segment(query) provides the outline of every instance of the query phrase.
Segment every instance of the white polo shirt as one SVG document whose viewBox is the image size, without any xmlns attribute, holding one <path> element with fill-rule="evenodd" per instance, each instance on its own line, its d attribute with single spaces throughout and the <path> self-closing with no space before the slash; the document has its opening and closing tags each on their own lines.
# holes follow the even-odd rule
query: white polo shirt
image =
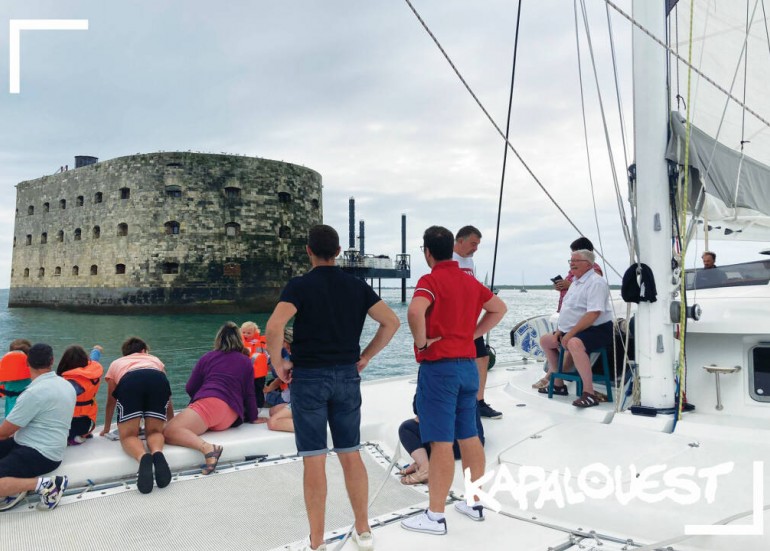
<svg viewBox="0 0 770 551">
<path fill-rule="evenodd" d="M 598 317 L 591 326 L 597 326 L 612 320 L 612 314 L 610 306 L 610 298 L 609 287 L 605 279 L 597 274 L 594 270 L 590 269 L 582 276 L 572 282 L 564 298 L 558 321 L 558 329 L 565 333 L 572 329 L 587 312 L 601 312 Z"/>
<path fill-rule="evenodd" d="M 475 263 L 473 257 L 462 257 L 457 253 L 453 251 L 453 260 L 457 261 L 461 270 L 475 277 Z"/>
</svg>

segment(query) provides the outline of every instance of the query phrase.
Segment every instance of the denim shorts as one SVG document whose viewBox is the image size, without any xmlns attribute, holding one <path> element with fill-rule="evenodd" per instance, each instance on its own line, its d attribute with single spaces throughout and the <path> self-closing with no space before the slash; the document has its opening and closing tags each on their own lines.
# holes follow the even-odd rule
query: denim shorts
<svg viewBox="0 0 770 551">
<path fill-rule="evenodd" d="M 299 457 L 326 454 L 328 450 L 326 427 L 328 423 L 334 445 L 333 452 L 344 453 L 355 451 L 360 448 L 361 395 L 360 388 L 361 379 L 355 364 L 324 367 L 303 368 L 295 366 L 292 372 L 291 393 L 291 402 L 295 431 L 295 440 Z"/>
<path fill-rule="evenodd" d="M 465 439 L 478 435 L 476 420 L 477 394 L 479 386 L 478 370 L 473 358 L 439 360 L 434 362 L 423 362 L 420 366 L 418 378 L 416 403 L 422 442 L 452 442 L 456 439 Z"/>
</svg>

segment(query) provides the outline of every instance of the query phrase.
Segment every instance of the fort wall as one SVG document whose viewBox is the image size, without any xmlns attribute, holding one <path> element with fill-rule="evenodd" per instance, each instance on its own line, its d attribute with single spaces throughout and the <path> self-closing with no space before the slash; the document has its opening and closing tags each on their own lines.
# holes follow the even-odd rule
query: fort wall
<svg viewBox="0 0 770 551">
<path fill-rule="evenodd" d="M 306 271 L 308 264 L 305 248 L 308 227 L 322 222 L 322 181 L 319 173 L 294 164 L 242 156 L 174 152 L 133 155 L 100 162 L 18 184 L 10 297 L 10 307 L 37 306 L 99 311 L 137 309 L 176 311 L 266 311 L 272 308 L 288 278 Z"/>
</svg>

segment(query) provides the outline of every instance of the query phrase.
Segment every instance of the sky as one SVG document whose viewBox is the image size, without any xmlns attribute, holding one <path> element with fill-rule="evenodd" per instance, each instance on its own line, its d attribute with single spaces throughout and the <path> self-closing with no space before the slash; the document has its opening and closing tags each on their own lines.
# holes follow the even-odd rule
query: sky
<svg viewBox="0 0 770 551">
<path fill-rule="evenodd" d="M 348 199 L 355 196 L 357 218 L 366 221 L 366 253 L 394 255 L 400 252 L 401 214 L 407 215 L 407 252 L 412 255 L 412 280 L 428 271 L 419 249 L 424 228 L 438 223 L 454 231 L 470 223 L 484 234 L 475 258 L 478 278 L 492 277 L 494 248 L 497 243 L 496 284 L 547 284 L 554 275 L 567 275 L 568 244 L 579 236 L 513 155 L 509 153 L 504 181 L 499 236 L 495 240 L 503 167 L 504 142 L 460 82 L 405 1 L 303 0 L 162 0 L 55 0 L 4 0 L 0 6 L 0 281 L 7 288 L 10 280 L 16 183 L 54 173 L 62 165 L 74 166 L 74 155 L 93 155 L 103 160 L 156 151 L 192 151 L 246 155 L 295 163 L 317 170 L 323 177 L 324 222 L 337 228 L 347 245 Z M 583 59 L 588 145 L 587 156 L 581 112 L 573 3 L 567 0 L 540 0 L 523 5 L 510 124 L 510 141 L 554 199 L 621 275 L 630 260 L 621 232 L 612 176 L 588 59 Z M 498 126 L 505 129 L 518 3 L 504 0 L 411 0 Z M 627 186 L 607 41 L 605 4 L 596 0 L 587 1 L 597 59 L 623 195 Z M 9 20 L 14 19 L 88 19 L 86 31 L 23 31 L 21 43 L 20 94 L 9 93 Z M 625 123 L 631 124 L 629 23 L 612 14 Z M 721 264 L 754 257 L 761 246 L 731 246 L 718 251 Z M 620 278 L 607 268 L 613 284 Z M 627 135 L 631 160 L 633 142 Z"/>
</svg>

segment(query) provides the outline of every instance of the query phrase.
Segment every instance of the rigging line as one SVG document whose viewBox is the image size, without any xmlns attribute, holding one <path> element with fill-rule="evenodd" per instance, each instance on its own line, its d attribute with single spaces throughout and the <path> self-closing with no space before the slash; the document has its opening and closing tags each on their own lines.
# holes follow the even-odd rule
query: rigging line
<svg viewBox="0 0 770 551">
<path fill-rule="evenodd" d="M 768 45 L 768 49 L 770 50 L 770 31 L 768 31 L 767 20 L 767 14 L 765 8 L 765 2 L 766 1 L 762 0 L 761 5 L 762 5 L 763 19 L 766 35 L 766 37 Z"/>
<path fill-rule="evenodd" d="M 629 229 L 627 223 L 617 176 L 617 169 L 615 164 L 613 151 L 609 134 L 605 109 L 600 87 L 598 74 L 588 19 L 587 12 L 585 5 L 585 0 L 581 0 L 583 20 L 595 82 L 597 96 L 599 103 L 602 120 L 605 139 L 616 197 L 617 205 L 619 213 L 620 222 L 629 252 L 630 257 L 632 254 L 632 243 Z M 603 250 L 601 234 L 598 223 L 598 216 L 596 210 L 595 195 L 594 198 L 594 210 L 601 249 Z M 586 144 L 588 150 L 587 126 L 585 120 L 585 115 L 583 115 L 584 128 Z M 581 76 L 581 106 L 582 104 L 582 78 Z M 593 196 L 593 180 L 591 180 L 592 194 Z"/>
<path fill-rule="evenodd" d="M 623 17 L 658 44 L 663 47 L 671 54 L 693 71 L 738 105 L 744 108 L 758 120 L 770 128 L 770 121 L 745 104 L 704 73 L 682 57 L 671 48 L 625 12 L 611 0 L 603 0 Z"/>
<path fill-rule="evenodd" d="M 511 119 L 512 103 L 515 77 L 520 25 L 520 21 L 522 0 L 519 0 L 517 9 L 516 30 L 515 34 L 510 87 L 505 136 L 506 143 L 504 150 L 499 197 L 493 257 L 493 263 L 490 289 L 494 290 L 497 257 L 499 241 L 499 236 L 500 224 L 507 160 L 510 124 Z"/>
<path fill-rule="evenodd" d="M 745 156 L 745 126 L 746 111 L 742 110 L 741 129 L 740 154 L 736 177 L 735 190 L 733 201 L 734 215 L 736 220 L 738 215 L 737 210 L 737 200 L 741 182 L 742 167 Z M 743 100 L 746 101 L 747 72 L 748 56 L 748 44 L 746 43 L 745 55 L 743 58 L 744 71 L 743 86 Z M 746 41 L 750 32 L 749 9 L 749 4 L 750 0 L 746 0 Z M 756 11 L 756 3 L 755 8 Z"/>
<path fill-rule="evenodd" d="M 573 228 L 577 231 L 579 235 L 583 235 L 583 233 L 546 188 L 523 158 L 516 148 L 506 139 L 503 132 L 468 84 L 438 40 L 417 11 L 410 0 L 404 0 L 410 9 L 438 48 L 460 81 L 498 133 L 505 141 L 507 145 L 519 161 L 523 167 L 551 202 Z M 620 272 L 607 262 L 608 267 L 617 275 L 621 276 Z M 599 256 L 604 259 L 603 255 L 599 252 Z"/>
<path fill-rule="evenodd" d="M 688 111 L 685 129 L 685 161 L 683 194 L 684 202 L 680 199 L 681 221 L 678 226 L 680 232 L 682 227 L 686 227 L 686 205 L 690 176 L 690 166 L 689 159 L 691 124 Z M 682 416 L 686 371 L 685 359 L 686 337 L 686 331 L 680 330 L 680 341 L 679 360 L 677 368 L 679 383 L 678 388 L 677 413 L 675 417 L 675 422 L 681 420 Z M 687 320 L 686 311 L 686 277 L 681 277 L 679 283 L 681 298 L 679 311 L 680 329 L 685 329 Z M 688 58 L 692 60 L 693 28 L 694 14 L 693 6 L 694 0 L 691 0 L 690 8 Z M 691 97 L 692 70 L 688 70 L 687 87 L 687 104 L 692 106 Z M 681 251 L 681 258 L 686 258 L 687 243 L 680 243 Z M 676 212 L 673 212 L 673 219 L 676 220 Z"/>
</svg>

